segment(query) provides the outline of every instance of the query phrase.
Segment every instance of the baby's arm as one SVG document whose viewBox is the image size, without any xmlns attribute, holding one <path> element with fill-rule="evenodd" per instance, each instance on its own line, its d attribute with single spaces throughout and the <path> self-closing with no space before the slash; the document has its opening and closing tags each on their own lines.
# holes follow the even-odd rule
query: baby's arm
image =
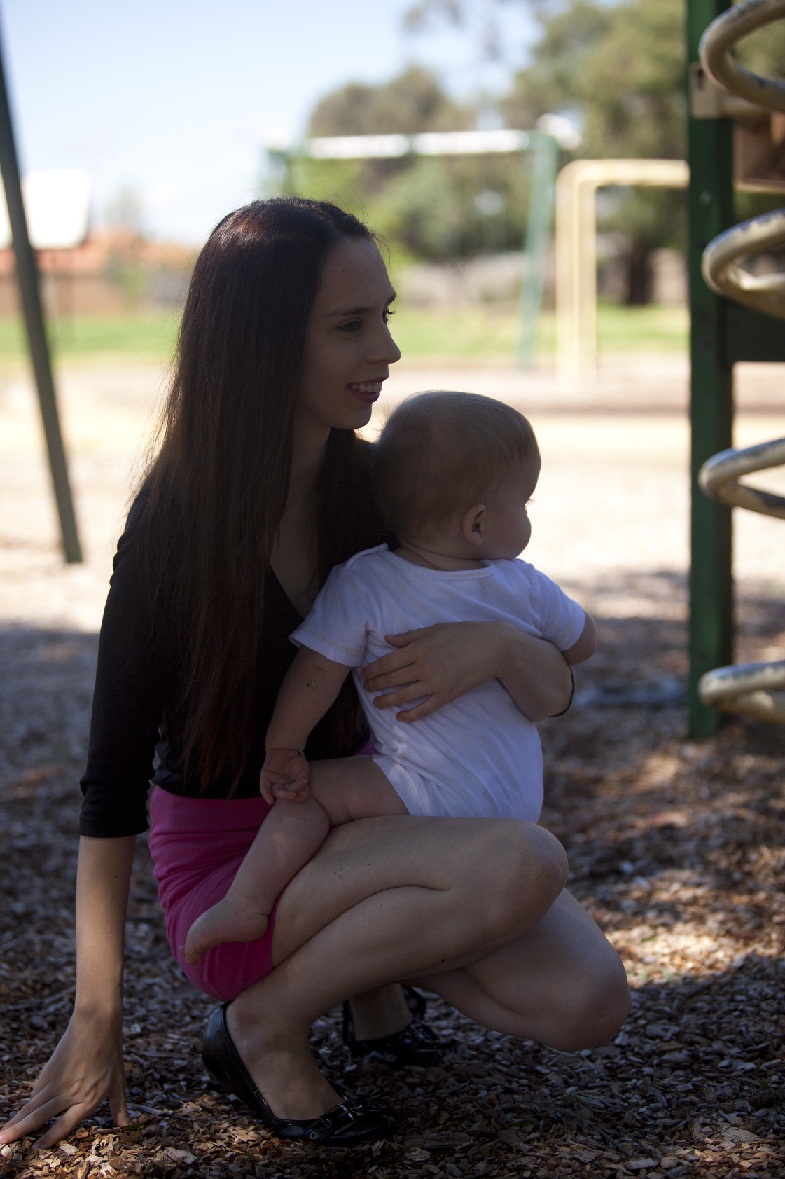
<svg viewBox="0 0 785 1179">
<path fill-rule="evenodd" d="M 266 737 L 266 755 L 260 779 L 261 793 L 269 803 L 279 797 L 302 802 L 308 795 L 309 770 L 303 753 L 309 734 L 335 700 L 349 671 L 348 667 L 330 660 L 306 647 L 300 647 L 282 683 Z"/>
<path fill-rule="evenodd" d="M 562 654 L 568 665 L 572 667 L 582 663 L 589 659 L 594 653 L 596 649 L 596 626 L 591 616 L 586 613 L 583 631 L 577 641 Z"/>
</svg>

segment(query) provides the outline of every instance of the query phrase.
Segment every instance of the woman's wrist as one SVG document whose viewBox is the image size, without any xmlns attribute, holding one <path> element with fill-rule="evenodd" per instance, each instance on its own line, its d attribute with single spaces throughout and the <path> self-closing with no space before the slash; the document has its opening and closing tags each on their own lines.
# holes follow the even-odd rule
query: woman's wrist
<svg viewBox="0 0 785 1179">
<path fill-rule="evenodd" d="M 123 996 L 121 992 L 115 991 L 111 994 L 97 994 L 86 991 L 82 993 L 77 992 L 74 1003 L 73 1016 L 81 1022 L 89 1023 L 97 1027 L 108 1028 L 115 1026 L 119 1031 L 122 1027 L 124 1012 Z"/>
<path fill-rule="evenodd" d="M 536 722 L 565 711 L 569 706 L 572 689 L 572 679 L 569 667 L 559 651 L 549 642 L 527 633 L 513 623 L 501 622 L 496 656 L 499 669 L 496 674 L 520 711 L 529 719 Z"/>
<path fill-rule="evenodd" d="M 531 636 L 513 623 L 506 621 L 499 621 L 488 624 L 494 628 L 494 642 L 488 646 L 496 667 L 495 676 L 504 684 L 506 679 L 519 676 L 524 669 Z"/>
</svg>

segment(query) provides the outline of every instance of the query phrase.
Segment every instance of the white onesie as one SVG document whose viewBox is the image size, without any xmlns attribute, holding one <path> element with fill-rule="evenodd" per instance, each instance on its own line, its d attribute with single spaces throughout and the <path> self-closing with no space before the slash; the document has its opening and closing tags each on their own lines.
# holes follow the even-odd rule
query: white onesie
<svg viewBox="0 0 785 1179">
<path fill-rule="evenodd" d="M 585 612 L 552 581 L 523 560 L 495 560 L 477 568 L 447 572 L 415 565 L 391 552 L 386 545 L 362 552 L 333 570 L 303 624 L 292 634 L 292 640 L 354 670 L 356 685 L 374 734 L 374 759 L 391 782 L 410 814 L 516 818 L 536 822 L 542 806 L 542 755 L 537 727 L 520 713 L 498 679 L 491 680 L 417 722 L 397 722 L 395 709 L 376 709 L 356 670 L 393 650 L 383 637 L 445 622 L 506 620 L 565 651 L 579 639 L 584 626 Z"/>
</svg>

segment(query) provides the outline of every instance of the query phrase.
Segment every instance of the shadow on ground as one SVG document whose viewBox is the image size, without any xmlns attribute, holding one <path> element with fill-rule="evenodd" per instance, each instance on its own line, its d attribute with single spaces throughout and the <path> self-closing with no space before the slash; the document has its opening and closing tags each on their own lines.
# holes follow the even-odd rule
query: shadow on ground
<svg viewBox="0 0 785 1179">
<path fill-rule="evenodd" d="M 270 1139 L 236 1102 L 208 1086 L 199 1061 L 199 1032 L 209 1004 L 183 980 L 166 946 L 144 839 L 139 844 L 130 906 L 127 979 L 127 1061 L 134 1128 L 113 1132 L 104 1109 L 62 1150 L 29 1157 L 22 1146 L 5 1149 L 0 1174 L 10 1176 L 76 1175 L 204 1176 L 432 1176 L 688 1176 L 781 1176 L 785 1167 L 785 1065 L 783 1061 L 785 878 L 783 764 L 785 729 L 736 720 L 711 740 L 690 741 L 678 691 L 662 692 L 659 706 L 636 704 L 633 690 L 644 685 L 682 687 L 686 670 L 683 580 L 664 573 L 588 588 L 600 609 L 601 653 L 580 675 L 577 707 L 543 726 L 547 802 L 543 820 L 566 843 L 572 866 L 572 887 L 600 923 L 625 961 L 634 991 L 634 1011 L 616 1042 L 585 1053 L 563 1054 L 486 1032 L 434 1001 L 429 1020 L 454 1046 L 442 1069 L 392 1074 L 350 1061 L 342 1047 L 337 1013 L 326 1015 L 314 1028 L 313 1045 L 329 1073 L 363 1096 L 380 1096 L 396 1110 L 400 1128 L 396 1138 L 334 1161 Z M 92 634 L 0 626 L 0 821 L 2 829 L 0 948 L 0 1113 L 14 1109 L 67 1021 L 73 984 L 72 904 L 79 797 L 97 641 Z M 746 592 L 741 604 L 740 641 L 747 659 L 783 639 L 784 604 Z"/>
</svg>

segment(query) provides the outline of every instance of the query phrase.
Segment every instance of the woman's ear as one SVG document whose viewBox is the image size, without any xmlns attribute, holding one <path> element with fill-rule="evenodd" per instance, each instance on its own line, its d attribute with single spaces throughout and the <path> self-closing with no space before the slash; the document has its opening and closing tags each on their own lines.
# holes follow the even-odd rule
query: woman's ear
<svg viewBox="0 0 785 1179">
<path fill-rule="evenodd" d="M 483 543 L 487 520 L 487 512 L 484 504 L 479 504 L 472 507 L 465 512 L 461 521 L 461 530 L 464 538 L 468 543 L 476 546 Z"/>
</svg>

